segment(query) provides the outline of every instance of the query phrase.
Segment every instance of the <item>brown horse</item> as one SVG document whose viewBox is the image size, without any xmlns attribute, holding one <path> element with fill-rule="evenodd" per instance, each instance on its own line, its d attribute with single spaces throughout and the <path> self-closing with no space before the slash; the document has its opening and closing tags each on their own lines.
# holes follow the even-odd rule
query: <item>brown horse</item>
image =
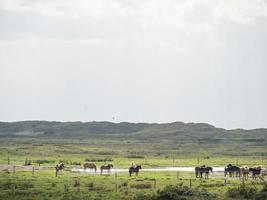
<svg viewBox="0 0 267 200">
<path fill-rule="evenodd" d="M 258 178 L 261 173 L 261 166 L 254 166 L 256 167 L 249 168 L 249 172 L 253 173 L 252 174 L 252 178 L 255 179 L 256 179 L 257 175 L 258 176 Z"/>
<path fill-rule="evenodd" d="M 113 167 L 113 165 L 111 164 L 107 164 L 109 165 L 102 165 L 100 168 L 100 174 L 102 175 L 103 170 L 107 170 L 108 172 L 109 173 L 110 173 L 110 169 L 114 168 Z"/>
<path fill-rule="evenodd" d="M 97 169 L 96 164 L 94 163 L 84 163 L 83 168 L 84 166 L 85 171 L 87 169 L 92 169 L 90 170 L 94 169 L 96 173 Z"/>
<path fill-rule="evenodd" d="M 249 168 L 246 166 L 242 166 L 244 167 L 240 167 L 240 176 L 244 178 L 244 179 L 248 179 L 249 172 Z"/>
<path fill-rule="evenodd" d="M 208 179 L 209 177 L 209 172 L 213 172 L 213 168 L 211 167 L 210 167 L 203 165 L 204 166 L 199 166 L 195 167 L 195 170 L 196 178 L 203 178 L 203 172 L 205 175 L 205 179 Z"/>
<path fill-rule="evenodd" d="M 139 171 L 141 168 L 142 170 L 141 165 L 136 165 L 138 166 L 131 166 L 129 169 L 129 175 L 130 177 L 132 173 L 136 173 L 136 176 L 138 176 Z"/>
<path fill-rule="evenodd" d="M 64 163 L 62 162 L 58 164 L 57 164 L 55 168 L 56 170 L 56 177 L 61 171 L 62 173 L 62 171 L 64 168 Z"/>
<path fill-rule="evenodd" d="M 224 175 L 226 177 L 228 173 L 229 175 L 229 177 L 240 177 L 240 168 L 236 166 L 229 164 L 228 164 L 226 168 L 225 166 Z"/>
</svg>

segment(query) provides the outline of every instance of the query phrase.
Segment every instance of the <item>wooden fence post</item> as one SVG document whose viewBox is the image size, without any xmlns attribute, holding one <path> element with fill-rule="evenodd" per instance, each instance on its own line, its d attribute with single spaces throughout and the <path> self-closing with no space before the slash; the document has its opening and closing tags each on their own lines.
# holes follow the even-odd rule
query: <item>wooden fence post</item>
<svg viewBox="0 0 267 200">
<path fill-rule="evenodd" d="M 34 176 L 34 174 L 35 169 L 33 165 L 32 167 L 32 173 Z"/>
<path fill-rule="evenodd" d="M 115 192 L 117 192 L 117 181 L 115 184 Z"/>
<path fill-rule="evenodd" d="M 115 180 L 117 180 L 117 169 L 115 172 Z"/>
<path fill-rule="evenodd" d="M 15 185 L 13 183 L 11 190 L 12 188 L 12 195 L 15 195 Z"/>
<path fill-rule="evenodd" d="M 64 184 L 64 191 L 65 193 L 69 191 L 68 186 L 67 184 Z"/>
<path fill-rule="evenodd" d="M 192 187 L 192 183 L 191 178 L 189 179 L 190 183 L 190 189 Z"/>
</svg>

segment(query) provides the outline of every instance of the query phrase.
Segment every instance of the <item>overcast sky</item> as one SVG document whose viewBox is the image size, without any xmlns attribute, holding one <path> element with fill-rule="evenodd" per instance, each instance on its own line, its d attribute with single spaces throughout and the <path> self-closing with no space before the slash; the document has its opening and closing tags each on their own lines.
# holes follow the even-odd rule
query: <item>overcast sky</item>
<svg viewBox="0 0 267 200">
<path fill-rule="evenodd" d="M 225 128 L 248 128 L 267 127 L 267 0 L 116 0 L 0 0 L 0 121 L 36 120 L 89 121 L 171 122 L 175 121 L 194 122 L 204 122 Z"/>
</svg>

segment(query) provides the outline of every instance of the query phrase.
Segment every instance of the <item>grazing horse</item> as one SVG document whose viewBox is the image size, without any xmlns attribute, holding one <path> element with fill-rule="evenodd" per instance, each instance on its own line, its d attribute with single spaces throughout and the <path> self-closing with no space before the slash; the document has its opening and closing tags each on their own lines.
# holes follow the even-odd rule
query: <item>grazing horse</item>
<svg viewBox="0 0 267 200">
<path fill-rule="evenodd" d="M 58 164 L 57 164 L 55 168 L 56 170 L 56 177 L 59 173 L 60 172 L 64 169 L 64 163 L 62 162 Z"/>
<path fill-rule="evenodd" d="M 114 167 L 113 166 L 112 164 L 107 164 L 109 165 L 102 165 L 100 168 L 100 172 L 101 170 L 100 174 L 102 175 L 103 170 L 107 170 L 108 172 L 109 173 L 110 173 L 110 169 Z"/>
<path fill-rule="evenodd" d="M 249 170 L 249 173 L 252 172 L 252 178 L 255 179 L 256 179 L 256 175 L 258 175 L 258 177 L 261 173 L 261 166 L 254 166 L 256 167 L 249 168 L 248 172 Z"/>
<path fill-rule="evenodd" d="M 138 166 L 131 166 L 129 169 L 129 175 L 130 177 L 132 173 L 136 173 L 136 176 L 138 176 L 139 171 L 141 168 L 142 170 L 141 165 L 136 165 Z"/>
<path fill-rule="evenodd" d="M 226 178 L 227 174 L 228 173 L 229 173 L 229 177 L 240 177 L 240 168 L 236 166 L 234 166 L 230 164 L 229 165 L 228 164 L 226 168 L 225 166 L 224 174 Z"/>
<path fill-rule="evenodd" d="M 90 170 L 94 169 L 96 173 L 97 169 L 96 164 L 94 163 L 84 163 L 83 168 L 84 166 L 85 171 L 87 169 L 92 169 Z"/>
<path fill-rule="evenodd" d="M 243 166 L 241 167 L 240 168 L 240 176 L 244 178 L 244 179 L 248 179 L 249 172 L 249 168 L 247 166 Z"/>
<path fill-rule="evenodd" d="M 208 179 L 209 177 L 209 172 L 213 172 L 213 168 L 211 167 L 210 167 L 203 165 L 204 166 L 199 166 L 195 167 L 196 178 L 203 178 L 203 173 L 205 173 L 205 179 Z"/>
</svg>

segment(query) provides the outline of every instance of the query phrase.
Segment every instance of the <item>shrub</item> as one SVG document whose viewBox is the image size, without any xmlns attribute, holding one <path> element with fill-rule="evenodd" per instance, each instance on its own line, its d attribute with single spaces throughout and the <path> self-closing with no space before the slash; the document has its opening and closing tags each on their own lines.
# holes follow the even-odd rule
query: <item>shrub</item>
<svg viewBox="0 0 267 200">
<path fill-rule="evenodd" d="M 89 182 L 87 186 L 88 186 L 88 190 L 91 191 L 92 191 L 94 187 L 94 183 L 93 182 Z"/>
<path fill-rule="evenodd" d="M 145 157 L 144 156 L 136 155 L 129 155 L 126 157 L 134 159 L 144 159 Z"/>
<path fill-rule="evenodd" d="M 134 184 L 130 186 L 131 188 L 140 189 L 150 189 L 152 187 L 150 183 L 141 183 L 137 184 Z"/>
<path fill-rule="evenodd" d="M 119 188 L 123 187 L 127 187 L 128 186 L 128 182 L 127 181 L 123 182 L 123 183 L 119 185 Z"/>
<path fill-rule="evenodd" d="M 34 188 L 34 184 L 30 182 L 21 182 L 23 183 L 16 184 L 16 188 L 24 189 L 33 188 Z"/>
<path fill-rule="evenodd" d="M 236 188 L 232 188 L 228 189 L 227 194 L 228 197 L 235 198 L 239 198 L 241 197 L 245 199 L 252 199 L 252 198 L 257 192 L 257 188 L 253 187 L 251 187 L 244 185 L 242 185 Z"/>
<path fill-rule="evenodd" d="M 27 166 L 31 165 L 32 161 L 27 159 L 26 157 L 24 165 Z"/>
<path fill-rule="evenodd" d="M 52 160 L 35 160 L 34 162 L 40 165 L 40 164 L 49 163 L 53 163 L 56 161 Z"/>
<path fill-rule="evenodd" d="M 81 165 L 81 162 L 80 162 L 72 161 L 74 162 L 70 162 L 70 165 Z"/>
<path fill-rule="evenodd" d="M 141 192 L 143 193 L 137 193 L 134 197 L 133 199 L 136 200 L 156 200 L 156 195 L 154 194 L 147 193 Z"/>
<path fill-rule="evenodd" d="M 72 186 L 76 187 L 80 187 L 80 181 L 79 180 L 75 180 L 74 185 Z"/>
<path fill-rule="evenodd" d="M 88 162 L 111 162 L 114 160 L 111 158 L 97 159 L 95 158 L 89 159 L 91 158 L 86 158 L 85 161 Z"/>
<path fill-rule="evenodd" d="M 255 196 L 255 200 L 260 200 L 267 199 L 267 185 L 266 185 L 262 188 L 263 189 L 259 191 Z"/>
<path fill-rule="evenodd" d="M 216 197 L 206 191 L 203 191 L 201 192 L 195 189 L 192 189 L 186 186 L 182 186 L 176 185 L 177 186 L 170 185 L 168 186 L 166 186 L 162 191 L 158 191 L 157 197 L 156 200 L 177 200 L 202 199 L 206 199 L 204 200 L 211 199 L 215 199 Z"/>
</svg>

